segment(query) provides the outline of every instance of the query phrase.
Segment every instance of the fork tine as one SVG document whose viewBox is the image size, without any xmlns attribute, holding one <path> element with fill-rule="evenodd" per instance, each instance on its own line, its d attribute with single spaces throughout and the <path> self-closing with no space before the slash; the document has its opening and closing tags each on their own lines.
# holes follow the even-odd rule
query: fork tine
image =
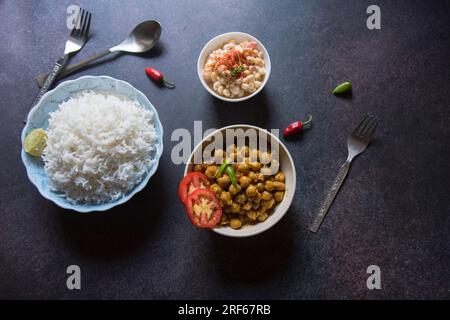
<svg viewBox="0 0 450 320">
<path fill-rule="evenodd" d="M 85 26 L 86 22 L 86 20 L 88 12 L 86 10 L 82 9 L 83 13 L 81 22 L 79 30 L 80 30 L 80 34 L 82 34 L 84 26 Z"/>
<path fill-rule="evenodd" d="M 77 15 L 74 22 L 74 26 L 71 31 L 70 33 L 70 37 L 74 37 L 76 34 L 77 29 L 80 23 L 81 14 L 81 10 L 80 10 Z"/>
<path fill-rule="evenodd" d="M 360 136 L 364 136 L 364 135 L 367 130 L 367 129 L 371 124 L 374 119 L 373 115 L 369 114 L 368 115 L 367 119 L 363 127 L 360 129 L 359 134 Z"/>
<path fill-rule="evenodd" d="M 81 7 L 80 10 L 81 11 L 79 11 L 77 20 L 76 29 L 79 30 L 81 26 L 82 18 L 83 20 L 84 11 Z"/>
<path fill-rule="evenodd" d="M 371 126 L 375 119 L 373 116 L 370 116 L 367 122 L 360 132 L 363 137 L 367 132 L 369 127 Z"/>
<path fill-rule="evenodd" d="M 354 130 L 353 133 L 355 134 L 359 134 L 363 128 L 367 123 L 369 115 L 370 114 L 366 114 Z"/>
<path fill-rule="evenodd" d="M 90 27 L 91 17 L 91 13 L 87 11 L 87 22 L 86 22 L 81 35 L 83 37 L 88 37 Z"/>
<path fill-rule="evenodd" d="M 81 8 L 80 10 L 77 17 L 75 25 L 71 34 L 72 37 L 76 37 L 78 36 L 81 24 L 82 17 L 83 13 L 83 11 Z"/>
<path fill-rule="evenodd" d="M 378 119 L 377 119 L 374 117 L 367 129 L 364 133 L 364 137 L 368 138 L 366 139 L 370 139 L 372 138 L 376 128 L 378 124 Z"/>
<path fill-rule="evenodd" d="M 77 29 L 77 36 L 81 36 L 82 34 L 83 25 L 85 24 L 86 16 L 86 11 L 83 9 L 81 9 L 81 15 L 80 22 Z"/>
</svg>

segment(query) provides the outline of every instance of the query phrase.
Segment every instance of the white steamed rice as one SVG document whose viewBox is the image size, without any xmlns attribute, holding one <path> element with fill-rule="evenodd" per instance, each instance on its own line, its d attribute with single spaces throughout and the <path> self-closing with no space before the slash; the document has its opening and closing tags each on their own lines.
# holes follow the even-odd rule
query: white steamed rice
<svg viewBox="0 0 450 320">
<path fill-rule="evenodd" d="M 155 148 L 156 134 L 152 121 L 153 113 L 144 108 L 137 102 L 112 95 L 86 91 L 60 104 L 57 110 L 51 113 L 49 120 L 47 145 L 43 153 L 44 167 L 49 179 L 51 187 L 56 191 L 63 194 L 69 201 L 88 203 L 101 203 L 113 201 L 123 196 L 133 189 L 135 185 L 142 181 L 149 169 Z"/>
</svg>

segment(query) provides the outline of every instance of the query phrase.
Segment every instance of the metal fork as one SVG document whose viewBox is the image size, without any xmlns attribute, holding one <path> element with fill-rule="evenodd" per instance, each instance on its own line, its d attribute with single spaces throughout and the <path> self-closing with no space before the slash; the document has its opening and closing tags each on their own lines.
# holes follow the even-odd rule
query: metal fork
<svg viewBox="0 0 450 320">
<path fill-rule="evenodd" d="M 52 69 L 42 87 L 33 102 L 32 107 L 36 105 L 40 100 L 45 93 L 49 90 L 54 82 L 69 60 L 71 55 L 79 51 L 84 45 L 87 41 L 90 27 L 91 19 L 91 13 L 81 8 L 77 16 L 75 25 L 71 32 L 67 41 L 65 47 L 64 55 L 58 59 Z"/>
<path fill-rule="evenodd" d="M 314 221 L 310 227 L 310 231 L 316 233 L 318 230 L 322 222 L 348 173 L 352 160 L 366 149 L 370 142 L 373 138 L 375 130 L 378 124 L 378 119 L 370 114 L 366 114 L 347 140 L 348 154 L 347 160 L 345 162 L 341 167 L 335 180 L 326 198 L 316 216 Z"/>
</svg>

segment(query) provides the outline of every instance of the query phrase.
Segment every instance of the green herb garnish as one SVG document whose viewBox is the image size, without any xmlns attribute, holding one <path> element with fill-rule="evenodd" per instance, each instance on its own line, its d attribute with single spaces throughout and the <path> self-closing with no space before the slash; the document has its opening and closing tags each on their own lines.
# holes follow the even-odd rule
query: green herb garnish
<svg viewBox="0 0 450 320">
<path fill-rule="evenodd" d="M 244 72 L 244 67 L 243 65 L 239 65 L 239 66 L 234 68 L 230 70 L 231 74 L 233 77 L 237 77 L 243 70 Z"/>
</svg>

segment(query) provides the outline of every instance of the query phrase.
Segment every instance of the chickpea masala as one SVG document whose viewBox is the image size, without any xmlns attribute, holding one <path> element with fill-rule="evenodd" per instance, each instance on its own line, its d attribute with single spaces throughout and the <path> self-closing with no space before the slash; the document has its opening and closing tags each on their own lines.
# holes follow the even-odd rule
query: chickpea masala
<svg viewBox="0 0 450 320">
<path fill-rule="evenodd" d="M 180 198 L 185 205 L 190 219 L 196 226 L 205 228 L 229 226 L 234 229 L 239 229 L 243 226 L 264 222 L 272 213 L 277 204 L 283 200 L 285 192 L 285 174 L 279 170 L 279 162 L 273 158 L 270 152 L 263 152 L 257 149 L 249 149 L 248 145 L 239 148 L 232 144 L 227 151 L 221 150 L 215 150 L 215 161 L 210 163 L 197 164 L 193 166 L 193 172 L 187 175 L 180 184 L 179 194 Z M 191 197 L 195 198 L 198 189 L 210 191 L 207 195 L 207 200 L 202 200 L 203 207 L 193 204 L 191 210 L 185 200 Z M 204 225 L 193 221 L 206 221 Z M 218 207 L 222 210 L 219 218 Z M 197 208 L 205 208 L 204 211 Z"/>
</svg>

